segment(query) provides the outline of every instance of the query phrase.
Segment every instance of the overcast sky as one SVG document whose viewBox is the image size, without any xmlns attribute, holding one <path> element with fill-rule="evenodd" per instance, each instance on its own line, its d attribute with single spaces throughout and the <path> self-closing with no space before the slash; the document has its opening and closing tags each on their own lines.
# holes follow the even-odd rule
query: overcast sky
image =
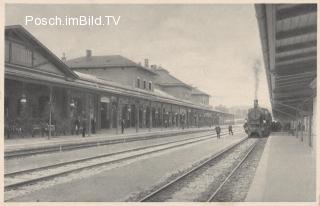
<svg viewBox="0 0 320 206">
<path fill-rule="evenodd" d="M 143 58 L 148 58 L 150 63 L 160 65 L 182 81 L 195 86 L 211 95 L 211 105 L 223 104 L 227 106 L 242 105 L 252 105 L 254 97 L 254 75 L 253 68 L 254 60 L 259 59 L 263 62 L 257 22 L 253 5 L 18 5 L 6 4 L 6 25 L 21 24 L 60 58 L 64 51 L 68 59 L 85 55 L 85 49 L 91 49 L 94 55 L 110 55 L 117 54 L 122 55 L 137 62 L 143 62 Z M 77 26 L 45 26 L 25 25 L 25 18 L 28 14 L 34 17 L 58 17 L 86 15 L 103 16 L 110 15 L 121 16 L 118 26 L 92 26 Z M 269 98 L 264 67 L 262 63 L 258 96 L 260 104 L 269 107 Z"/>
</svg>

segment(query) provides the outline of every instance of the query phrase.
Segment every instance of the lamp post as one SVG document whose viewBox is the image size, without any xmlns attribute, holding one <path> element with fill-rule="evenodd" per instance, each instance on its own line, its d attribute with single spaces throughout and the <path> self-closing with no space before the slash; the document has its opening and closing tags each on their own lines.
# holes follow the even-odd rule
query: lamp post
<svg viewBox="0 0 320 206">
<path fill-rule="evenodd" d="M 52 138 L 51 137 L 51 132 L 52 116 L 52 88 L 50 85 L 49 90 L 50 90 L 49 97 L 49 122 L 48 135 L 48 139 Z"/>
<path fill-rule="evenodd" d="M 128 113 L 127 119 L 129 122 L 129 129 L 131 126 L 131 107 L 129 104 L 127 109 Z"/>
<path fill-rule="evenodd" d="M 21 126 L 25 126 L 24 124 L 25 123 L 27 119 L 27 115 L 28 116 L 26 112 L 27 98 L 25 94 L 23 93 L 21 96 L 20 100 L 21 108 L 19 116 L 22 118 L 22 122 L 20 123 L 23 123 Z M 25 136 L 23 135 L 24 127 L 21 127 L 21 131 L 20 129 L 22 135 Z"/>
</svg>

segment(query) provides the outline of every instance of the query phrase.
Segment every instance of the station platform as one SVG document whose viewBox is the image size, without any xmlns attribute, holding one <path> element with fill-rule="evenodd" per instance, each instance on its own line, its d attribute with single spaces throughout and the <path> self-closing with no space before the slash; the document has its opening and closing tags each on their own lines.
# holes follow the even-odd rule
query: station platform
<svg viewBox="0 0 320 206">
<path fill-rule="evenodd" d="M 124 142 L 132 138 L 142 138 L 162 136 L 167 136 L 179 134 L 185 134 L 197 132 L 203 132 L 211 130 L 214 131 L 214 127 L 203 127 L 199 128 L 184 128 L 186 129 L 178 128 L 165 128 L 153 129 L 150 131 L 147 129 L 140 129 L 138 134 L 134 128 L 128 129 L 125 130 L 124 134 L 119 134 L 115 134 L 115 131 L 109 130 L 103 130 L 96 134 L 91 134 L 90 136 L 82 137 L 81 135 L 63 136 L 58 137 L 54 136 L 49 139 L 46 137 L 24 138 L 8 139 L 4 139 L 4 148 L 5 154 L 11 152 L 19 151 L 24 150 L 40 149 L 51 147 L 56 147 L 74 144 L 97 143 L 105 141 L 118 141 L 120 140 Z M 227 132 L 226 125 L 224 130 L 222 126 L 222 132 Z"/>
<path fill-rule="evenodd" d="M 247 202 L 312 202 L 316 201 L 316 152 L 310 147 L 294 136 L 290 136 L 286 133 L 274 133 L 269 137 L 264 150 L 255 175 L 246 199 Z"/>
</svg>

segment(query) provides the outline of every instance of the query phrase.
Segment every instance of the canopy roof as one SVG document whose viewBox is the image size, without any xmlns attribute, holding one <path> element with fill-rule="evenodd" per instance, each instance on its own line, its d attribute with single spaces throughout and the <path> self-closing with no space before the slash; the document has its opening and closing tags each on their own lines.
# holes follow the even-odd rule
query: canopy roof
<svg viewBox="0 0 320 206">
<path fill-rule="evenodd" d="M 305 113 L 312 111 L 312 100 L 315 90 L 310 87 L 311 81 L 316 81 L 317 49 L 317 4 L 260 4 L 255 6 L 259 27 L 265 65 L 273 114 L 277 118 L 291 118 L 296 116 L 297 112 Z"/>
</svg>

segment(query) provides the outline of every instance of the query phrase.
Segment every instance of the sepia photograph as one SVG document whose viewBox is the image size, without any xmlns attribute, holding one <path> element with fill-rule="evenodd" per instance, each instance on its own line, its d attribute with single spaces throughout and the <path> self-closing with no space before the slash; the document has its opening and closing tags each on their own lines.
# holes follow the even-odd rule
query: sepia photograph
<svg viewBox="0 0 320 206">
<path fill-rule="evenodd" d="M 317 3 L 311 3 L 212 3 L 106 3 L 53 3 L 4 3 L 3 48 L 3 138 L 3 199 L 4 203 L 60 202 L 169 202 L 214 203 L 221 202 L 306 203 L 317 205 L 320 197 L 317 188 L 317 121 Z"/>
</svg>

